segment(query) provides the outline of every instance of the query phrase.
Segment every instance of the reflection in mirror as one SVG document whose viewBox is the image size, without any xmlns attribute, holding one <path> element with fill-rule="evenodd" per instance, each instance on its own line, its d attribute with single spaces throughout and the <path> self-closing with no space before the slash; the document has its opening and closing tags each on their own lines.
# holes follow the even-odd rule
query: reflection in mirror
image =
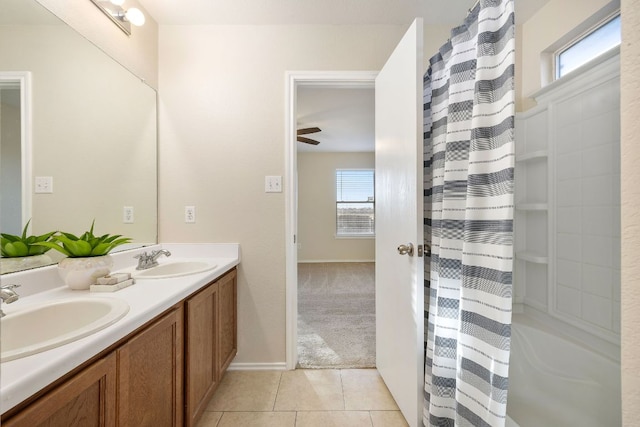
<svg viewBox="0 0 640 427">
<path fill-rule="evenodd" d="M 0 213 L 0 230 L 13 234 L 17 234 L 31 215 L 29 190 L 30 186 L 30 160 L 30 141 L 28 132 L 23 127 L 28 127 L 29 119 L 27 108 L 29 89 L 29 73 L 18 72 L 10 73 L 0 71 Z"/>
<path fill-rule="evenodd" d="M 59 230 L 79 234 L 89 229 L 95 218 L 95 234 L 121 234 L 132 238 L 136 246 L 155 243 L 157 239 L 157 192 L 156 95 L 155 91 L 40 5 L 34 0 L 0 0 L 0 72 L 29 72 L 31 76 L 31 127 L 32 155 L 21 149 L 18 156 L 14 143 L 8 170 L 12 171 L 13 186 L 4 188 L 5 145 L 0 146 L 3 178 L 0 198 L 3 202 L 0 213 L 2 232 L 18 235 L 31 217 L 31 233 L 38 234 Z M 16 181 L 16 177 L 24 175 L 24 169 L 18 170 L 21 163 L 32 169 L 27 178 L 52 177 L 52 193 L 36 193 L 30 183 L 26 184 L 32 205 L 31 214 L 21 208 L 29 198 L 19 202 L 15 198 L 5 206 L 4 200 L 20 194 L 25 180 Z M 133 223 L 124 223 L 123 210 L 125 206 L 134 208 Z M 6 95 L 10 100 L 15 93 Z"/>
</svg>

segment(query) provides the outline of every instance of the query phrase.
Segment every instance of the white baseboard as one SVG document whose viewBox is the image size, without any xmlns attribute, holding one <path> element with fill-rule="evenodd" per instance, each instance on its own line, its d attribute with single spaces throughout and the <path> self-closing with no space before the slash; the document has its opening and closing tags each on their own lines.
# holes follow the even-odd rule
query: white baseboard
<svg viewBox="0 0 640 427">
<path fill-rule="evenodd" d="M 233 371 L 262 371 L 271 370 L 282 371 L 287 370 L 286 366 L 286 362 L 266 363 L 238 363 L 232 362 L 229 366 L 228 370 Z"/>
<path fill-rule="evenodd" d="M 298 260 L 298 263 L 371 263 L 375 262 L 375 260 Z"/>
</svg>

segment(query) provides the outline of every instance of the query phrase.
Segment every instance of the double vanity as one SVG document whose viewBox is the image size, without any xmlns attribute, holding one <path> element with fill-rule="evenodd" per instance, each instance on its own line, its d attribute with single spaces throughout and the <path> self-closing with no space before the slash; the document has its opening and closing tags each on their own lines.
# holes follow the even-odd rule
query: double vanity
<svg viewBox="0 0 640 427">
<path fill-rule="evenodd" d="M 241 260 L 237 244 L 164 244 L 113 254 L 115 271 L 131 272 L 136 279 L 136 284 L 114 292 L 73 291 L 62 285 L 54 266 L 3 276 L 3 285 L 18 284 L 19 300 L 1 306 L 6 315 L 1 322 L 3 343 L 0 382 L 0 401 L 3 426 L 70 425 L 190 426 L 196 423 L 237 351 L 237 266 Z M 160 259 L 157 267 L 135 272 L 136 257 L 143 251 L 167 249 L 173 256 Z"/>
</svg>

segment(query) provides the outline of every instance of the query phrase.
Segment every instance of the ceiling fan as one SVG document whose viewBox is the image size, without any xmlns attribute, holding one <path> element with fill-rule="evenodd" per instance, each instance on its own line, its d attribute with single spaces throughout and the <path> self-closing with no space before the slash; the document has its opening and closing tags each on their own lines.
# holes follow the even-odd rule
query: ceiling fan
<svg viewBox="0 0 640 427">
<path fill-rule="evenodd" d="M 306 128 L 298 129 L 297 132 L 297 141 L 313 145 L 317 145 L 321 142 L 314 139 L 309 138 L 301 136 L 299 135 L 303 135 L 321 132 L 321 129 L 317 127 L 309 127 L 311 128 Z"/>
</svg>

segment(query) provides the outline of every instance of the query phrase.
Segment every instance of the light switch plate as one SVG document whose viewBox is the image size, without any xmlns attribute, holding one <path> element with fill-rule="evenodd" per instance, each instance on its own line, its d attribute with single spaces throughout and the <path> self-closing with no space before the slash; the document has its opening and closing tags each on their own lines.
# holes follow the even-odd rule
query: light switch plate
<svg viewBox="0 0 640 427">
<path fill-rule="evenodd" d="M 35 193 L 53 193 L 53 176 L 35 176 Z"/>
<path fill-rule="evenodd" d="M 282 192 L 282 177 L 280 176 L 265 176 L 265 192 L 270 193 L 278 193 Z"/>
</svg>

